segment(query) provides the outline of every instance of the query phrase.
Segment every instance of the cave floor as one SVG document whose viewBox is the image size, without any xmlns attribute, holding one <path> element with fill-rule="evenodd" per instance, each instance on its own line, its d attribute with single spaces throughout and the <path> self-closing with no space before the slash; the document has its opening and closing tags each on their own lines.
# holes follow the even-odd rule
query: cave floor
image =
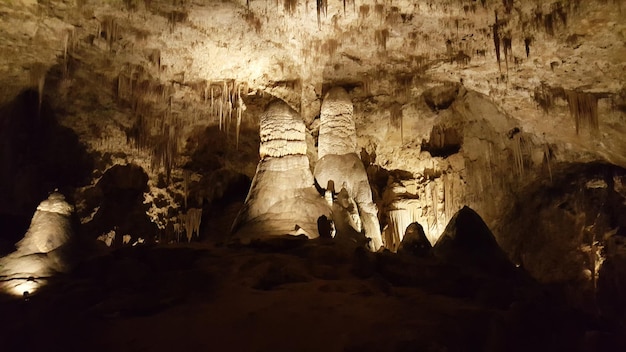
<svg viewBox="0 0 626 352">
<path fill-rule="evenodd" d="M 421 258 L 385 253 L 373 254 L 332 242 L 290 241 L 233 247 L 199 243 L 194 244 L 124 248 L 83 261 L 70 273 L 58 275 L 27 300 L 6 296 L 0 297 L 1 326 L 0 335 L 4 351 L 206 351 L 210 350 L 251 351 L 589 351 L 589 333 L 596 324 L 583 314 L 567 307 L 558 295 L 530 280 L 496 277 L 440 263 L 432 257 Z"/>
</svg>

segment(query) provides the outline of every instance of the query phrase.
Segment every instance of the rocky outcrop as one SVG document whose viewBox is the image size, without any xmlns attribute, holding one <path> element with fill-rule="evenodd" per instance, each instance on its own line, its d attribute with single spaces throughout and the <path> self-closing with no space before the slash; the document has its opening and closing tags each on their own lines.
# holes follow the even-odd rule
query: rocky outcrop
<svg viewBox="0 0 626 352">
<path fill-rule="evenodd" d="M 110 240 L 113 247 L 120 247 L 124 244 L 123 235 L 130 235 L 134 242 L 140 237 L 152 242 L 158 229 L 153 221 L 148 215 L 150 209 L 145 203 L 144 192 L 148 192 L 148 175 L 141 166 L 133 164 L 116 165 L 106 170 L 95 186 L 83 190 L 82 196 L 86 200 L 77 208 L 82 208 L 84 214 L 87 210 L 91 210 L 91 214 L 82 218 L 84 232 L 97 236 L 115 234 Z"/>
<path fill-rule="evenodd" d="M 70 217 L 73 211 L 73 207 L 66 202 L 64 196 L 60 193 L 54 192 L 45 200 L 41 202 L 33 216 L 29 229 L 22 240 L 17 243 L 17 251 L 24 254 L 39 253 L 48 253 L 58 248 L 68 241 L 72 232 L 70 221 Z"/>
<path fill-rule="evenodd" d="M 480 270 L 489 273 L 499 275 L 506 275 L 511 273 L 515 268 L 497 242 L 495 238 L 487 226 L 478 214 L 470 208 L 465 206 L 454 215 L 448 224 L 445 230 L 433 248 L 434 255 L 443 261 L 451 264 Z"/>
<path fill-rule="evenodd" d="M 311 239 L 319 236 L 317 222 L 321 216 L 330 216 L 330 208 L 314 187 L 314 181 L 306 154 L 305 127 L 298 114 L 285 103 L 281 101 L 272 102 L 260 119 L 260 134 L 261 138 L 260 153 L 261 159 L 259 163 L 246 200 L 233 225 L 232 231 L 234 238 L 245 240 L 273 235 L 295 234 L 304 234 Z"/>
<path fill-rule="evenodd" d="M 16 251 L 0 259 L 0 276 L 7 278 L 0 283 L 0 289 L 13 294 L 21 295 L 25 292 L 31 293 L 41 285 L 40 279 L 67 269 L 69 260 L 63 247 L 70 239 L 72 235 L 72 229 L 70 218 L 74 208 L 65 201 L 65 196 L 55 191 L 45 200 L 41 202 L 33 216 L 30 226 L 24 237 L 16 246 Z"/>
<path fill-rule="evenodd" d="M 317 184 L 328 189 L 330 184 L 335 185 L 333 191 L 341 191 L 345 189 L 348 195 L 356 204 L 362 226 L 353 227 L 356 232 L 363 231 L 366 237 L 370 239 L 370 248 L 377 251 L 382 245 L 382 240 L 379 222 L 377 216 L 378 210 L 372 199 L 372 195 L 366 171 L 362 162 L 356 152 L 356 132 L 353 119 L 353 108 L 349 97 L 343 88 L 333 88 L 327 94 L 322 104 L 321 113 L 321 121 L 318 148 L 320 158 L 316 164 L 314 172 Z M 344 222 L 341 219 L 334 219 L 336 223 Z M 341 216 L 335 212 L 334 216 Z M 338 227 L 338 235 L 340 231 Z"/>
<path fill-rule="evenodd" d="M 399 248 L 397 253 L 418 256 L 423 256 L 429 254 L 432 247 L 425 234 L 423 227 L 418 223 L 414 222 L 409 225 L 406 230 L 403 238 Z"/>
</svg>

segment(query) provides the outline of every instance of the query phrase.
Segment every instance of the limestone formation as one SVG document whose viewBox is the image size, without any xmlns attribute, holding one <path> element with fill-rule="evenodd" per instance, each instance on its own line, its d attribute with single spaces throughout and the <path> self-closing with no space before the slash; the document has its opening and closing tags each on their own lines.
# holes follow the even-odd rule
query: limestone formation
<svg viewBox="0 0 626 352">
<path fill-rule="evenodd" d="M 321 159 L 328 154 L 339 155 L 352 153 L 356 153 L 356 131 L 353 116 L 353 106 L 350 97 L 344 89 L 340 87 L 335 87 L 328 92 L 325 97 L 321 107 L 320 120 L 320 127 L 318 143 L 318 158 Z"/>
<path fill-rule="evenodd" d="M 60 193 L 54 192 L 45 200 L 40 203 L 32 219 L 30 226 L 23 239 L 17 243 L 18 252 L 25 254 L 38 253 L 47 253 L 63 245 L 70 238 L 72 230 L 69 218 L 73 211 L 72 206 L 67 203 L 64 196 Z"/>
<path fill-rule="evenodd" d="M 355 201 L 362 226 L 351 226 L 357 232 L 363 231 L 366 237 L 370 239 L 370 248 L 377 251 L 382 245 L 382 240 L 379 222 L 377 216 L 378 210 L 372 199 L 372 195 L 365 168 L 356 152 L 356 132 L 353 117 L 353 108 L 350 98 L 343 88 L 338 87 L 330 90 L 322 104 L 320 132 L 318 146 L 318 154 L 320 158 L 315 166 L 314 174 L 318 185 L 324 185 L 333 184 L 345 188 L 349 199 Z M 340 235 L 342 219 L 338 219 L 339 214 L 335 211 L 333 220 L 337 223 L 338 234 Z"/>
<path fill-rule="evenodd" d="M 67 270 L 68 262 L 67 254 L 63 247 L 70 240 L 72 233 L 70 218 L 74 208 L 65 201 L 65 197 L 60 193 L 54 192 L 45 200 L 40 203 L 31 221 L 30 226 L 22 240 L 16 244 L 16 251 L 0 259 L 0 277 L 9 278 L 0 283 L 0 290 L 19 295 L 25 292 L 33 292 L 41 284 L 36 281 L 40 278 L 49 276 L 56 272 Z"/>
<path fill-rule="evenodd" d="M 314 187 L 314 181 L 306 154 L 305 129 L 304 124 L 296 112 L 282 101 L 274 101 L 261 117 L 260 128 L 261 143 L 260 148 L 261 159 L 243 207 L 234 222 L 232 230 L 234 237 L 245 240 L 273 235 L 296 234 L 304 233 L 311 239 L 319 236 L 317 222 L 320 216 L 330 216 L 329 206 Z"/>
<path fill-rule="evenodd" d="M 454 215 L 448 224 L 445 230 L 433 248 L 434 255 L 445 262 L 455 265 L 474 268 L 491 274 L 504 275 L 510 274 L 515 268 L 497 242 L 495 238 L 487 226 L 478 214 L 470 208 L 465 206 Z"/>
<path fill-rule="evenodd" d="M 422 256 L 427 255 L 430 251 L 432 247 L 425 234 L 423 227 L 418 223 L 415 222 L 410 224 L 407 228 L 399 248 L 398 249 L 398 253 L 411 255 L 418 256 Z"/>
</svg>

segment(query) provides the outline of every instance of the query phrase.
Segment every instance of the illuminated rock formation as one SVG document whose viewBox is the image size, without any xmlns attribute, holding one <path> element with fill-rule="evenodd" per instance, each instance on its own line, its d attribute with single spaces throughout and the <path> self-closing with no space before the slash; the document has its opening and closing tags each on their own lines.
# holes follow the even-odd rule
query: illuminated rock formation
<svg viewBox="0 0 626 352">
<path fill-rule="evenodd" d="M 362 227 L 354 228 L 358 232 L 363 231 L 366 237 L 370 239 L 370 248 L 377 251 L 382 245 L 382 239 L 377 215 L 378 211 L 376 206 L 373 202 L 370 186 L 364 166 L 356 152 L 356 133 L 353 118 L 353 108 L 348 94 L 341 88 L 333 88 L 327 94 L 322 104 L 321 111 L 321 121 L 318 148 L 320 158 L 316 164 L 314 172 L 316 181 L 319 185 L 326 186 L 331 182 L 338 187 L 345 188 L 349 196 L 356 204 Z M 338 237 L 341 231 L 341 227 L 337 226 Z M 335 219 L 336 223 L 343 222 L 339 219 Z"/>
<path fill-rule="evenodd" d="M 356 153 L 356 131 L 353 116 L 354 109 L 350 97 L 344 89 L 340 87 L 334 87 L 326 95 L 322 104 L 320 116 L 320 127 L 318 143 L 318 158 L 321 159 L 328 154 L 340 155 L 352 153 Z"/>
<path fill-rule="evenodd" d="M 260 119 L 260 134 L 261 138 L 260 153 L 261 159 L 244 205 L 234 222 L 232 230 L 235 238 L 246 239 L 264 237 L 269 235 L 304 234 L 311 239 L 319 236 L 317 222 L 320 216 L 330 216 L 329 206 L 316 190 L 306 154 L 305 129 L 304 124 L 296 112 L 281 100 L 271 103 Z"/>
<path fill-rule="evenodd" d="M 30 226 L 23 239 L 16 244 L 17 250 L 5 257 L 0 259 L 0 276 L 5 276 L 10 279 L 0 284 L 0 289 L 13 294 L 21 295 L 25 292 L 31 293 L 41 286 L 43 278 L 67 269 L 67 258 L 62 247 L 71 239 L 72 232 L 70 217 L 74 208 L 66 202 L 64 196 L 58 192 L 54 192 L 45 200 L 40 203 L 31 221 Z"/>
<path fill-rule="evenodd" d="M 17 243 L 17 251 L 24 254 L 37 253 L 47 253 L 63 245 L 70 238 L 72 230 L 69 218 L 73 210 L 72 206 L 67 203 L 64 196 L 58 192 L 54 192 L 45 200 L 40 203 L 31 221 L 30 226 L 23 239 Z"/>
</svg>

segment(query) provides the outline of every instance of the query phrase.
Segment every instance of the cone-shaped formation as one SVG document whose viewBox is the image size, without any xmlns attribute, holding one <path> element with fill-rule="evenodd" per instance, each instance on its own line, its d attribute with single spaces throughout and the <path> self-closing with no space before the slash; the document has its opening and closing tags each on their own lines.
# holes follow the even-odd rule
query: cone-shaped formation
<svg viewBox="0 0 626 352">
<path fill-rule="evenodd" d="M 306 154 L 305 130 L 304 123 L 295 111 L 282 101 L 276 101 L 271 104 L 261 118 L 260 128 L 261 144 L 260 149 L 261 159 L 244 205 L 234 223 L 232 231 L 235 238 L 245 241 L 255 238 L 262 238 L 270 235 L 303 234 L 310 238 L 319 237 L 317 221 L 322 216 L 330 217 L 330 208 L 314 187 L 314 181 Z"/>
<path fill-rule="evenodd" d="M 420 224 L 415 222 L 410 224 L 407 228 L 397 253 L 419 256 L 427 255 L 430 251 L 432 247 L 430 243 L 427 238 L 423 228 Z"/>
<path fill-rule="evenodd" d="M 63 245 L 70 237 L 71 233 L 70 216 L 73 210 L 71 206 L 65 201 L 65 197 L 58 192 L 54 192 L 45 200 L 40 203 L 33 217 L 29 228 L 23 239 L 16 244 L 19 251 L 25 254 L 36 253 L 47 253 Z"/>
<path fill-rule="evenodd" d="M 488 273 L 500 275 L 506 275 L 512 272 L 515 268 L 506 255 L 499 246 L 495 238 L 487 226 L 479 215 L 469 207 L 465 206 L 454 215 L 448 224 L 444 232 L 436 243 L 433 249 L 435 256 L 446 262 L 456 265 L 461 265 L 465 267 L 469 267 L 476 268 Z"/>
<path fill-rule="evenodd" d="M 337 191 L 345 188 L 351 200 L 357 204 L 357 209 L 343 208 L 347 211 L 333 212 L 335 224 L 351 222 L 338 218 L 355 212 L 360 221 L 360 225 L 352 228 L 357 232 L 364 232 L 365 236 L 370 239 L 370 249 L 377 250 L 382 246 L 382 240 L 379 222 L 377 216 L 378 210 L 372 199 L 371 189 L 364 166 L 356 152 L 356 133 L 353 118 L 353 108 L 349 95 L 341 88 L 334 88 L 329 91 L 322 105 L 320 132 L 318 146 L 320 159 L 316 164 L 314 174 L 318 185 L 325 187 L 329 184 L 334 184 Z M 336 234 L 340 236 L 341 229 L 338 225 Z"/>
<path fill-rule="evenodd" d="M 30 226 L 23 239 L 17 243 L 17 250 L 7 256 L 0 259 L 0 275 L 9 279 L 0 282 L 0 290 L 17 295 L 32 293 L 39 287 L 43 285 L 45 278 L 57 272 L 66 270 L 68 266 L 68 257 L 64 245 L 71 239 L 72 232 L 70 218 L 74 208 L 66 202 L 62 194 L 54 192 L 45 200 L 40 203 L 31 221 Z"/>
<path fill-rule="evenodd" d="M 329 154 L 340 155 L 356 152 L 356 133 L 355 124 L 353 118 L 353 106 L 350 97 L 344 89 L 340 87 L 335 87 L 328 92 L 325 97 L 321 107 L 319 136 L 318 145 L 318 156 L 320 159 Z"/>
</svg>

